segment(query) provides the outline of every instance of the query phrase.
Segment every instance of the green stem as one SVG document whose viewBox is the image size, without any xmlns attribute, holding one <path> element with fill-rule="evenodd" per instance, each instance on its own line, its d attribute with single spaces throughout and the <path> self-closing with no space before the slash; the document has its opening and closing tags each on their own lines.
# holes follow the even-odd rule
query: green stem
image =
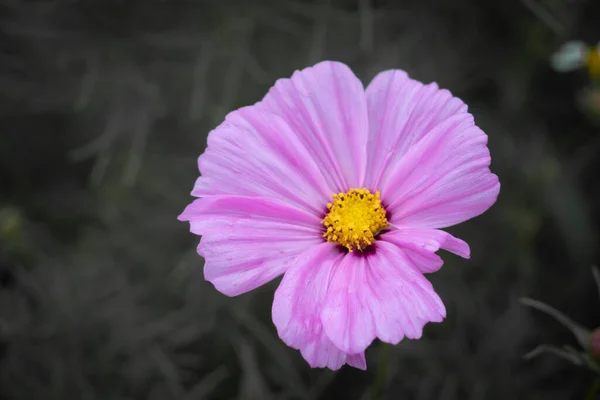
<svg viewBox="0 0 600 400">
<path fill-rule="evenodd" d="M 372 400 L 381 400 L 383 395 L 387 380 L 387 373 L 389 362 L 391 345 L 380 341 L 379 352 L 379 358 L 378 367 L 374 383 L 372 389 Z"/>
<path fill-rule="evenodd" d="M 592 400 L 596 399 L 596 393 L 597 395 L 600 391 L 600 378 L 597 378 L 588 392 L 584 400 Z"/>
</svg>

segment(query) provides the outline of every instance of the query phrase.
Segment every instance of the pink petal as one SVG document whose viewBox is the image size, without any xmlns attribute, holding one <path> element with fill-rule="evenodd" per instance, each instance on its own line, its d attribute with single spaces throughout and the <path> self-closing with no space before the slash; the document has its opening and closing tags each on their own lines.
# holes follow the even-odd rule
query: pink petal
<svg viewBox="0 0 600 400">
<path fill-rule="evenodd" d="M 351 253 L 334 268 L 321 317 L 326 334 L 335 345 L 343 351 L 350 353 L 361 353 L 377 337 L 383 341 L 396 344 L 405 337 L 410 338 L 420 338 L 425 324 L 429 322 L 441 322 L 445 316 L 445 307 L 430 283 L 411 263 L 405 252 L 394 245 L 378 240 L 372 253 Z"/>
<path fill-rule="evenodd" d="M 369 176 L 367 180 L 373 189 L 379 189 L 393 225 L 427 228 L 440 228 L 450 226 L 477 216 L 487 210 L 496 200 L 499 190 L 498 178 L 489 171 L 490 159 L 486 136 L 474 123 L 464 104 L 445 90 L 439 90 L 435 84 L 425 86 L 408 78 L 403 71 L 388 71 L 377 76 L 367 89 L 371 136 L 369 140 Z"/>
<path fill-rule="evenodd" d="M 435 252 L 441 249 L 446 250 L 467 259 L 470 257 L 470 249 L 467 243 L 460 239 L 456 238 L 450 234 L 444 231 L 433 229 L 407 228 L 402 228 L 387 232 L 380 236 L 380 239 L 395 244 L 400 247 L 421 252 Z"/>
<path fill-rule="evenodd" d="M 366 364 L 366 360 L 364 352 L 361 352 L 361 353 L 349 355 L 347 357 L 347 364 L 354 367 L 362 370 L 366 370 L 367 368 Z"/>
<path fill-rule="evenodd" d="M 430 229 L 406 228 L 401 228 L 382 234 L 379 239 L 393 244 L 404 250 L 407 255 L 421 272 L 426 273 L 431 273 L 437 271 L 443 265 L 443 261 L 439 256 L 435 254 L 440 248 L 451 252 L 465 258 L 470 258 L 470 250 L 468 244 L 462 240 L 454 237 L 448 233 L 440 230 Z"/>
<path fill-rule="evenodd" d="M 323 243 L 308 250 L 296 258 L 294 264 L 287 270 L 281 283 L 275 293 L 272 309 L 273 321 L 282 340 L 291 347 L 298 349 L 312 367 L 326 367 L 336 370 L 346 363 L 365 370 L 366 364 L 361 350 L 350 355 L 336 347 L 325 334 L 319 314 L 330 282 L 330 276 L 333 268 L 343 258 L 343 254 L 338 247 L 330 243 Z"/>
<path fill-rule="evenodd" d="M 224 197 L 211 197 L 198 199 L 188 206 L 179 219 L 190 221 L 192 233 L 204 235 L 198 247 L 198 253 L 205 258 L 204 274 L 206 279 L 214 284 L 219 291 L 227 295 L 234 296 L 251 290 L 266 283 L 285 272 L 295 257 L 306 249 L 322 242 L 318 217 L 308 212 L 272 199 L 228 196 Z"/>
<path fill-rule="evenodd" d="M 345 64 L 327 61 L 294 73 L 290 79 L 279 79 L 261 103 L 263 107 L 283 117 L 294 130 L 300 140 L 317 161 L 330 187 L 336 192 L 345 191 L 352 187 L 362 186 L 366 167 L 366 147 L 368 132 L 368 121 L 366 99 L 363 85 Z"/>
<path fill-rule="evenodd" d="M 397 70 L 390 70 L 379 73 L 368 86 L 366 90 L 369 118 L 368 164 L 367 187 L 377 189 L 382 175 L 388 170 L 388 166 L 395 160 L 400 158 L 417 142 L 434 127 L 452 115 L 466 113 L 468 108 L 460 99 L 453 97 L 448 90 L 439 90 L 435 83 L 425 85 L 409 78 L 405 71 Z"/>
<path fill-rule="evenodd" d="M 417 143 L 412 146 L 402 158 L 389 165 L 389 169 L 381 184 L 382 197 L 390 216 L 390 223 L 398 227 L 405 226 L 425 228 L 442 228 L 460 223 L 483 213 L 496 201 L 500 186 L 497 176 L 489 171 L 490 157 L 487 147 L 487 136 L 475 125 L 470 114 L 461 114 L 449 118 L 435 127 Z"/>
<path fill-rule="evenodd" d="M 330 199 L 332 190 L 324 179 L 320 169 L 307 149 L 290 126 L 282 118 L 256 106 L 249 106 L 230 113 L 224 122 L 209 134 L 207 149 L 198 162 L 202 176 L 197 180 L 192 195 L 201 197 L 229 195 L 272 198 L 288 202 L 296 206 L 310 210 L 318 214 L 322 213 L 324 206 Z"/>
</svg>

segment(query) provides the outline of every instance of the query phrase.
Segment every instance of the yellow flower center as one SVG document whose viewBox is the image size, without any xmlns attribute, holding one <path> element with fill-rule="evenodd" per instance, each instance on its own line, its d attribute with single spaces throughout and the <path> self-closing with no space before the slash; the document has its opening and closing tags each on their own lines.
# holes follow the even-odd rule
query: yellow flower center
<svg viewBox="0 0 600 400">
<path fill-rule="evenodd" d="M 366 189 L 351 188 L 348 192 L 333 195 L 333 203 L 326 204 L 329 211 L 323 221 L 326 231 L 323 235 L 329 242 L 335 242 L 345 247 L 351 252 L 355 249 L 362 250 L 374 242 L 377 234 L 388 226 L 385 209 L 381 205 L 380 193 L 376 190 L 375 195 Z"/>
<path fill-rule="evenodd" d="M 588 53 L 586 61 L 586 65 L 588 69 L 589 73 L 592 78 L 600 78 L 600 49 L 596 48 L 592 48 Z"/>
</svg>

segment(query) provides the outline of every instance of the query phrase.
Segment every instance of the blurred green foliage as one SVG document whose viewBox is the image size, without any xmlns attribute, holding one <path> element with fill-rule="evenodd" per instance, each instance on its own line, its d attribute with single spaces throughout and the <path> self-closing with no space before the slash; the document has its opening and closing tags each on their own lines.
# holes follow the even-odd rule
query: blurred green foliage
<svg viewBox="0 0 600 400">
<path fill-rule="evenodd" d="M 519 296 L 541 299 L 590 327 L 599 325 L 594 288 L 588 267 L 598 259 L 600 134 L 598 125 L 578 108 L 577 98 L 588 86 L 585 73 L 559 74 L 549 69 L 548 58 L 564 41 L 574 38 L 590 41 L 600 40 L 600 9 L 594 0 L 453 1 L 331 0 L 257 0 L 35 1 L 1 0 L 0 5 L 0 349 L 0 399 L 363 399 L 369 396 L 379 358 L 376 345 L 367 351 L 368 372 L 345 368 L 340 371 L 311 370 L 298 353 L 280 342 L 269 316 L 275 282 L 238 298 L 225 298 L 203 279 L 201 258 L 195 254 L 196 240 L 176 218 L 187 203 L 197 173 L 196 159 L 206 146 L 206 134 L 232 109 L 258 101 L 277 79 L 323 59 L 348 62 L 365 84 L 382 69 L 401 68 L 423 82 L 435 81 L 466 101 L 480 126 L 488 133 L 493 169 L 503 184 L 498 202 L 487 214 L 450 230 L 472 245 L 470 262 L 445 254 L 446 266 L 431 278 L 449 309 L 445 323 L 429 325 L 420 341 L 407 340 L 392 349 L 384 394 L 385 399 L 581 399 L 592 378 L 549 356 L 526 362 L 522 356 L 540 343 L 572 340 L 549 320 L 519 306 Z"/>
</svg>

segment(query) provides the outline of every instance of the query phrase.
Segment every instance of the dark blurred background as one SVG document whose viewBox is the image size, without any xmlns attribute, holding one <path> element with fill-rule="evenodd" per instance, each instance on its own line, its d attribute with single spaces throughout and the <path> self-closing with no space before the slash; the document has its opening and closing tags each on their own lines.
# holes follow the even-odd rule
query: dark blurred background
<svg viewBox="0 0 600 400">
<path fill-rule="evenodd" d="M 192 1 L 126 0 L 0 0 L 0 399 L 157 399 L 369 399 L 382 360 L 376 342 L 367 352 L 368 370 L 311 370 L 298 352 L 282 344 L 269 317 L 275 283 L 236 298 L 224 297 L 202 278 L 202 260 L 195 252 L 197 240 L 176 217 L 188 202 L 197 171 L 196 158 L 205 149 L 207 133 L 232 109 L 259 101 L 276 79 L 327 58 L 348 63 L 366 85 L 378 71 L 399 67 L 423 82 L 435 81 L 466 101 L 480 126 L 488 133 L 493 167 L 502 184 L 499 200 L 487 214 L 449 230 L 472 245 L 471 261 L 443 253 L 445 268 L 430 277 L 447 306 L 448 318 L 441 324 L 428 325 L 421 341 L 407 340 L 392 349 L 383 387 L 385 399 L 445 400 L 516 399 L 583 399 L 595 378 L 593 374 L 548 354 L 528 361 L 522 356 L 540 343 L 578 345 L 570 333 L 548 316 L 519 305 L 519 297 L 533 297 L 553 306 L 591 329 L 600 325 L 600 303 L 590 269 L 599 259 L 600 197 L 600 94 L 585 70 L 558 74 L 548 60 L 566 41 L 578 39 L 593 45 L 600 39 L 600 2 L 596 0 L 327 0 L 205 0 Z"/>
</svg>

